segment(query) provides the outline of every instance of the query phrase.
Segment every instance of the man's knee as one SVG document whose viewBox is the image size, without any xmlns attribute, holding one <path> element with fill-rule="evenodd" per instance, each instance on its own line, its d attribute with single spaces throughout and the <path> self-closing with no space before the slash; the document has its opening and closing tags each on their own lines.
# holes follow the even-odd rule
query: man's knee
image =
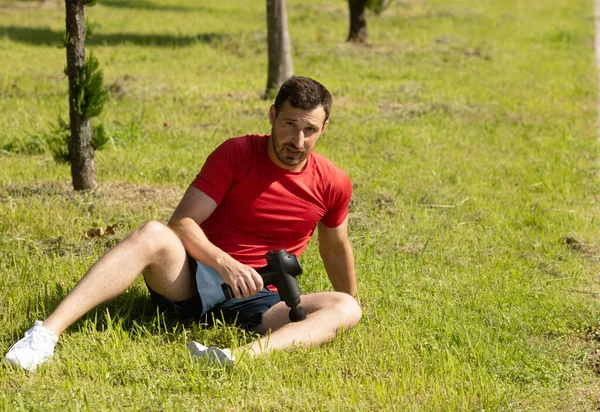
<svg viewBox="0 0 600 412">
<path fill-rule="evenodd" d="M 156 221 L 149 221 L 142 226 L 138 231 L 139 232 L 150 236 L 154 236 L 162 234 L 166 231 L 171 231 L 166 225 L 160 222 Z"/>
<path fill-rule="evenodd" d="M 174 246 L 179 246 L 180 244 L 179 240 L 173 231 L 169 227 L 162 223 L 157 221 L 149 221 L 136 231 L 132 235 L 133 240 L 147 248 L 148 251 L 154 253 L 159 253 L 163 250 L 168 249 Z"/>
<path fill-rule="evenodd" d="M 132 234 L 132 239 L 140 250 L 140 258 L 145 259 L 145 265 L 142 273 L 147 284 L 153 291 L 170 300 L 174 301 L 185 300 L 194 295 L 195 289 L 195 282 L 191 273 L 186 252 L 178 236 L 165 224 L 155 221 L 150 221 L 144 225 Z"/>
<path fill-rule="evenodd" d="M 352 328 L 358 324 L 362 316 L 362 310 L 360 306 L 353 297 L 345 293 L 337 292 L 332 294 L 331 298 L 327 304 L 341 316 L 341 325 L 344 329 L 348 329 Z"/>
</svg>

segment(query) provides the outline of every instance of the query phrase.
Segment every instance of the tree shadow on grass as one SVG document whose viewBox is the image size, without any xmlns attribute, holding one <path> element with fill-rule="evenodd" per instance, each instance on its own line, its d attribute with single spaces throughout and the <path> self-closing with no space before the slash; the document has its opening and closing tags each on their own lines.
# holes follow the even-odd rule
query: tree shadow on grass
<svg viewBox="0 0 600 412">
<path fill-rule="evenodd" d="M 198 43 L 209 44 L 215 44 L 225 39 L 226 35 L 223 33 L 201 33 L 193 35 L 151 34 L 125 33 L 99 33 L 95 32 L 90 38 L 86 40 L 86 46 L 101 45 L 114 46 L 119 45 L 132 44 L 142 46 L 169 47 L 187 47 Z M 12 41 L 34 45 L 57 45 L 61 45 L 64 32 L 60 31 L 56 31 L 48 28 L 42 28 L 15 26 L 0 26 L 0 35 L 7 38 Z"/>
<path fill-rule="evenodd" d="M 193 12 L 198 11 L 209 12 L 213 9 L 196 5 L 193 7 L 178 5 L 166 5 L 158 4 L 145 0 L 101 0 L 99 3 L 100 6 L 128 9 L 138 9 L 151 10 L 164 11 L 187 12 Z"/>
<path fill-rule="evenodd" d="M 190 319 L 186 319 L 171 313 L 160 313 L 150 298 L 148 293 L 143 287 L 133 286 L 113 300 L 104 303 L 91 310 L 70 327 L 75 328 L 83 327 L 81 322 L 89 320 L 94 324 L 97 331 L 102 331 L 109 327 L 109 323 L 116 325 L 123 330 L 131 333 L 132 338 L 138 335 L 139 326 L 153 333 L 176 332 L 199 322 Z M 45 307 L 49 309 L 46 315 L 50 314 L 66 296 L 66 291 L 57 289 L 57 293 L 53 293 L 45 298 Z"/>
</svg>

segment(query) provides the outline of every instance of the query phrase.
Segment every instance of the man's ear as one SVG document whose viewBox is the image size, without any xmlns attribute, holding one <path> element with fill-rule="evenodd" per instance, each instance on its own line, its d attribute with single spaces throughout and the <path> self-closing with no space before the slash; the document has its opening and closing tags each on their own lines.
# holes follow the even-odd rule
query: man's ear
<svg viewBox="0 0 600 412">
<path fill-rule="evenodd" d="M 276 117 L 276 111 L 274 105 L 271 105 L 269 112 L 270 124 L 273 125 Z"/>
<path fill-rule="evenodd" d="M 323 133 L 328 125 L 329 124 L 329 120 L 326 120 L 323 125 L 322 132 L 320 133 Z"/>
</svg>

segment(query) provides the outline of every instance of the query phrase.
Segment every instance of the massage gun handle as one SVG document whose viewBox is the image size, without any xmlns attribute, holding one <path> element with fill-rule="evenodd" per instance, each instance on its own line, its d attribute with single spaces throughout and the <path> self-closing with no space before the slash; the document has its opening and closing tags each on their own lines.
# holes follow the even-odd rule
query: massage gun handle
<svg viewBox="0 0 600 412">
<path fill-rule="evenodd" d="M 277 282 L 278 272 L 260 272 L 264 269 L 269 269 L 269 267 L 267 266 L 257 270 L 263 279 L 264 286 L 271 285 L 278 287 Z M 234 298 L 235 296 L 231 287 L 226 283 L 222 283 L 221 287 L 225 296 L 227 300 Z"/>
</svg>

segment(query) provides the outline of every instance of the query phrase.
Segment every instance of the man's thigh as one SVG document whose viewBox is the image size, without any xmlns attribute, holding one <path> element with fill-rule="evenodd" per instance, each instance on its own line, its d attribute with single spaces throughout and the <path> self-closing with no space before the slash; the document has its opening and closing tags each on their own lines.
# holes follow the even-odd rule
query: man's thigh
<svg viewBox="0 0 600 412">
<path fill-rule="evenodd" d="M 307 316 L 320 310 L 327 309 L 332 309 L 339 306 L 341 301 L 347 300 L 347 296 L 339 292 L 321 292 L 301 295 L 301 301 L 300 305 L 306 310 Z M 289 318 L 290 308 L 283 302 L 279 302 L 263 314 L 262 323 L 257 327 L 252 329 L 253 331 L 263 335 L 270 331 L 275 331 L 292 322 Z"/>
<path fill-rule="evenodd" d="M 153 259 L 152 263 L 143 271 L 144 278 L 148 286 L 154 291 L 166 298 L 172 301 L 182 301 L 190 298 L 196 295 L 195 270 L 195 261 L 188 256 L 180 240 L 174 232 L 169 228 L 165 226 L 163 230 L 157 231 L 154 236 L 161 236 L 161 242 L 163 246 Z"/>
</svg>

